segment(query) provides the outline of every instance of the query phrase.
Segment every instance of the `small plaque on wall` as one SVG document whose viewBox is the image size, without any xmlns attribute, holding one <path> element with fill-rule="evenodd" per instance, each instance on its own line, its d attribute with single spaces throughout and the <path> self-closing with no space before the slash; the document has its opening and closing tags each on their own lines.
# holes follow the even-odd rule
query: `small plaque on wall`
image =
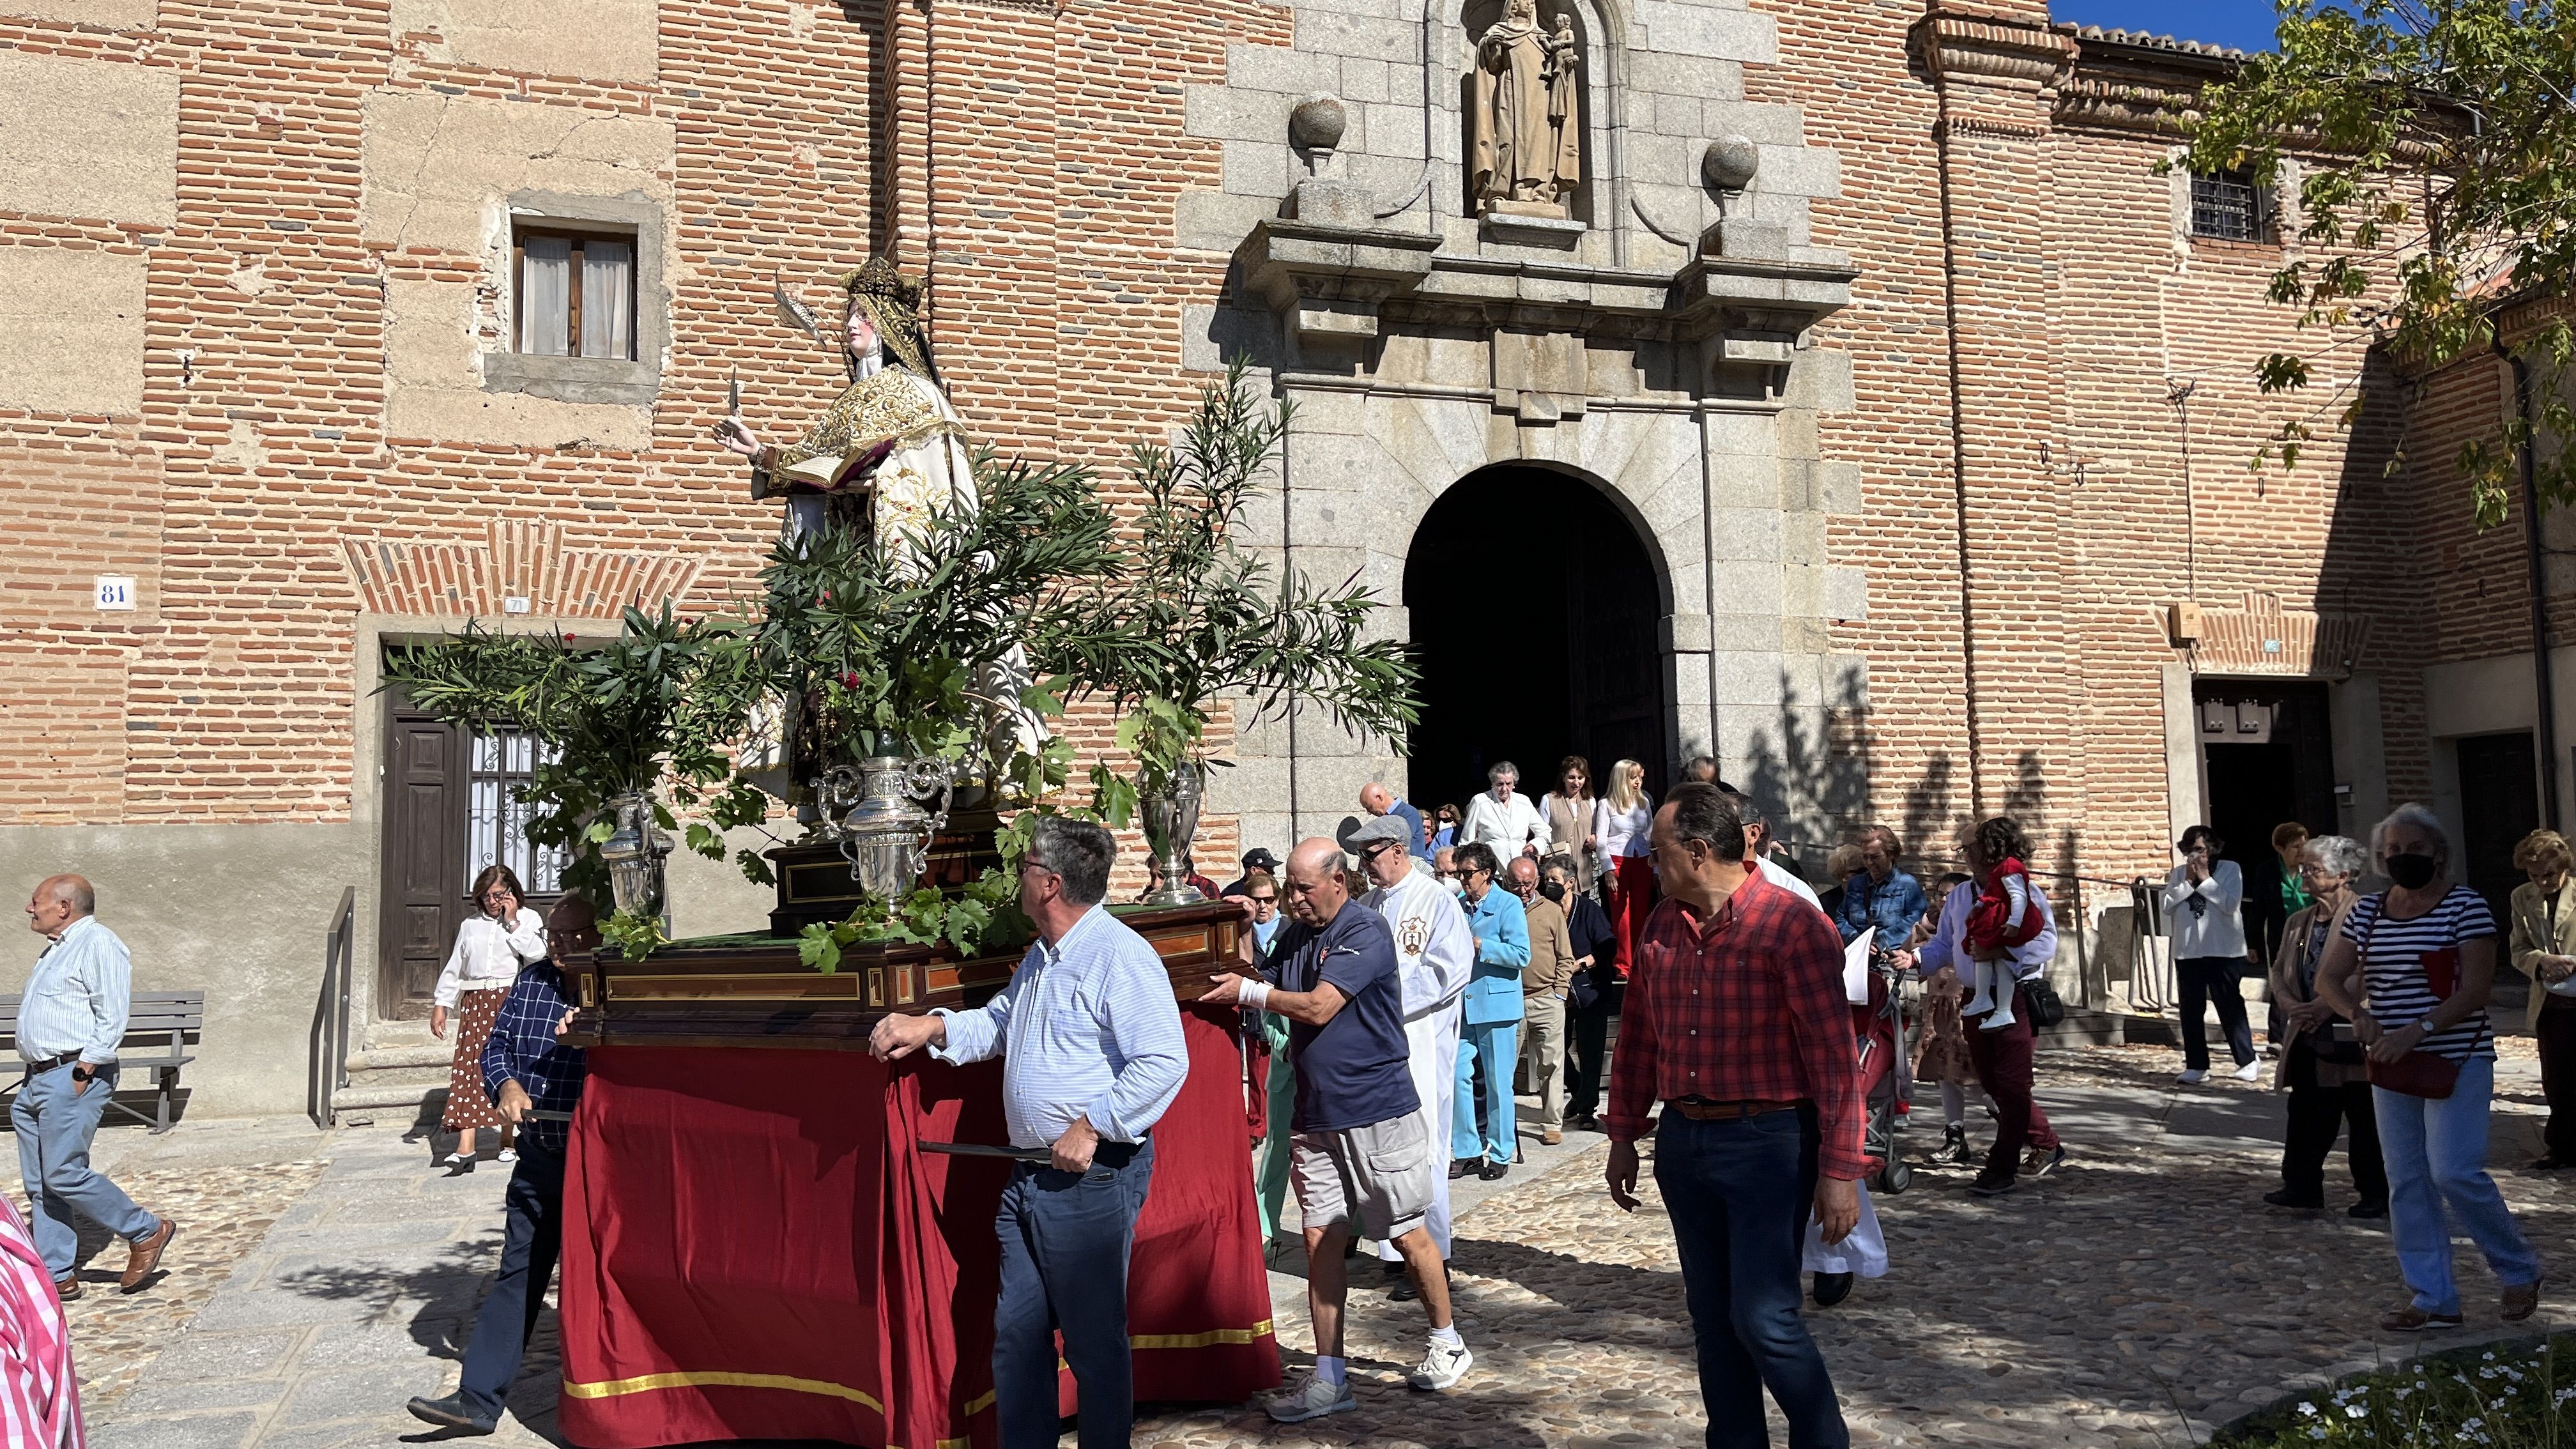
<svg viewBox="0 0 2576 1449">
<path fill-rule="evenodd" d="M 136 609 L 136 579 L 132 576 L 101 575 L 94 578 L 95 596 L 95 608 L 100 611 L 132 611 Z"/>
</svg>

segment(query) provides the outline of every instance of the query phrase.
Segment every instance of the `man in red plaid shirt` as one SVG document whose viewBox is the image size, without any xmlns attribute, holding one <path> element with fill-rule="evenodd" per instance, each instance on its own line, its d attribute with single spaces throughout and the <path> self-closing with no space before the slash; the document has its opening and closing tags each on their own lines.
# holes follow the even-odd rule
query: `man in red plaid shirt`
<svg viewBox="0 0 2576 1449">
<path fill-rule="evenodd" d="M 1824 1362 L 1801 1317 L 1801 1251 L 1811 1206 L 1826 1244 L 1841 1242 L 1857 1222 L 1863 1117 L 1851 1020 L 1842 985 L 1843 952 L 1836 928 L 1807 901 L 1767 881 L 1748 863 L 1744 827 L 1731 801 L 1706 783 L 1677 786 L 1652 822 L 1652 857 L 1665 898 L 1647 921 L 1623 1016 L 1605 1125 L 1612 1143 L 1606 1178 L 1615 1203 L 1633 1211 L 1639 1163 L 1636 1145 L 1660 1102 L 1655 1173 L 1675 1234 L 1695 1338 L 1709 1449 L 1768 1449 L 1762 1394 L 1766 1386 L 1789 1422 L 1791 1449 L 1847 1449 L 1850 1439 Z"/>
</svg>

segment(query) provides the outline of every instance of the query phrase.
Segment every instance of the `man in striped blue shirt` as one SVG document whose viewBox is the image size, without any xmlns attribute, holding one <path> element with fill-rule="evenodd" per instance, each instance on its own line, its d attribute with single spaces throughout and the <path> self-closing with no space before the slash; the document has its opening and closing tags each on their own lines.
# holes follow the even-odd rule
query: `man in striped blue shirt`
<svg viewBox="0 0 2576 1449">
<path fill-rule="evenodd" d="M 95 890 L 83 877 L 65 874 L 39 882 L 27 907 L 31 929 L 50 941 L 31 971 L 20 1006 L 16 1043 L 27 1074 L 11 1109 L 35 1240 L 62 1298 L 77 1298 L 83 1289 L 74 1274 L 78 1248 L 77 1214 L 129 1242 L 129 1261 L 119 1281 L 120 1291 L 134 1293 L 147 1284 L 178 1227 L 138 1207 L 115 1183 L 89 1166 L 91 1143 L 118 1081 L 117 1055 L 130 1010 L 131 960 L 124 942 L 95 918 Z"/>
<path fill-rule="evenodd" d="M 1020 866 L 1020 904 L 1040 934 L 1006 988 L 973 1011 L 888 1015 L 873 1029 L 872 1050 L 890 1062 L 922 1048 L 952 1065 L 1003 1057 L 1005 1117 L 1012 1146 L 1049 1151 L 1048 1163 L 1019 1162 L 1000 1206 L 1001 1278 L 992 1357 L 1002 1449 L 1052 1449 L 1059 1439 L 1056 1330 L 1080 1391 L 1080 1449 L 1126 1449 L 1133 1423 L 1132 1367 L 1126 1309 L 1129 1258 L 1154 1159 L 1149 1131 L 1178 1096 L 1189 1066 L 1176 995 L 1155 948 L 1103 908 L 1116 849 L 1112 835 L 1096 824 L 1049 816 L 1040 822 Z"/>
</svg>

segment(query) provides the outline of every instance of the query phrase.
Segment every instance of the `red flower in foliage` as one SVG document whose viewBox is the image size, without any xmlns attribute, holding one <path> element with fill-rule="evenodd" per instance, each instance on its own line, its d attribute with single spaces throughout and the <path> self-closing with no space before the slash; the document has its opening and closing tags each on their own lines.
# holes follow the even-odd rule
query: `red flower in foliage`
<svg viewBox="0 0 2576 1449">
<path fill-rule="evenodd" d="M 831 592 L 827 589 L 819 592 L 818 601 L 828 603 L 831 598 Z"/>
<path fill-rule="evenodd" d="M 855 689 L 860 685 L 860 676 L 854 671 L 846 671 L 842 676 L 840 682 L 844 688 Z"/>
<path fill-rule="evenodd" d="M 564 642 L 568 644 L 576 641 L 576 637 L 573 633 L 565 632 L 562 637 Z"/>
</svg>

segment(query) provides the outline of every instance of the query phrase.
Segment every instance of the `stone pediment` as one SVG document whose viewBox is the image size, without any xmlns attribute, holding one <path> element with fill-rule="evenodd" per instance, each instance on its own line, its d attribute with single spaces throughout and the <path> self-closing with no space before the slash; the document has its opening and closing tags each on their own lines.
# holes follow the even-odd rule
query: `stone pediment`
<svg viewBox="0 0 2576 1449">
<path fill-rule="evenodd" d="M 1794 258 L 1778 247 L 1769 255 L 1733 255 L 1714 227 L 1693 259 L 1673 272 L 1589 265 L 1563 258 L 1444 251 L 1434 235 L 1281 218 L 1259 221 L 1235 254 L 1247 290 L 1280 314 L 1301 349 L 1356 346 L 1378 336 L 1386 321 L 1429 326 L 1476 326 L 1579 337 L 1602 335 L 1708 345 L 1712 367 L 1784 368 L 1802 333 L 1846 304 L 1856 271 L 1844 261 Z"/>
</svg>

